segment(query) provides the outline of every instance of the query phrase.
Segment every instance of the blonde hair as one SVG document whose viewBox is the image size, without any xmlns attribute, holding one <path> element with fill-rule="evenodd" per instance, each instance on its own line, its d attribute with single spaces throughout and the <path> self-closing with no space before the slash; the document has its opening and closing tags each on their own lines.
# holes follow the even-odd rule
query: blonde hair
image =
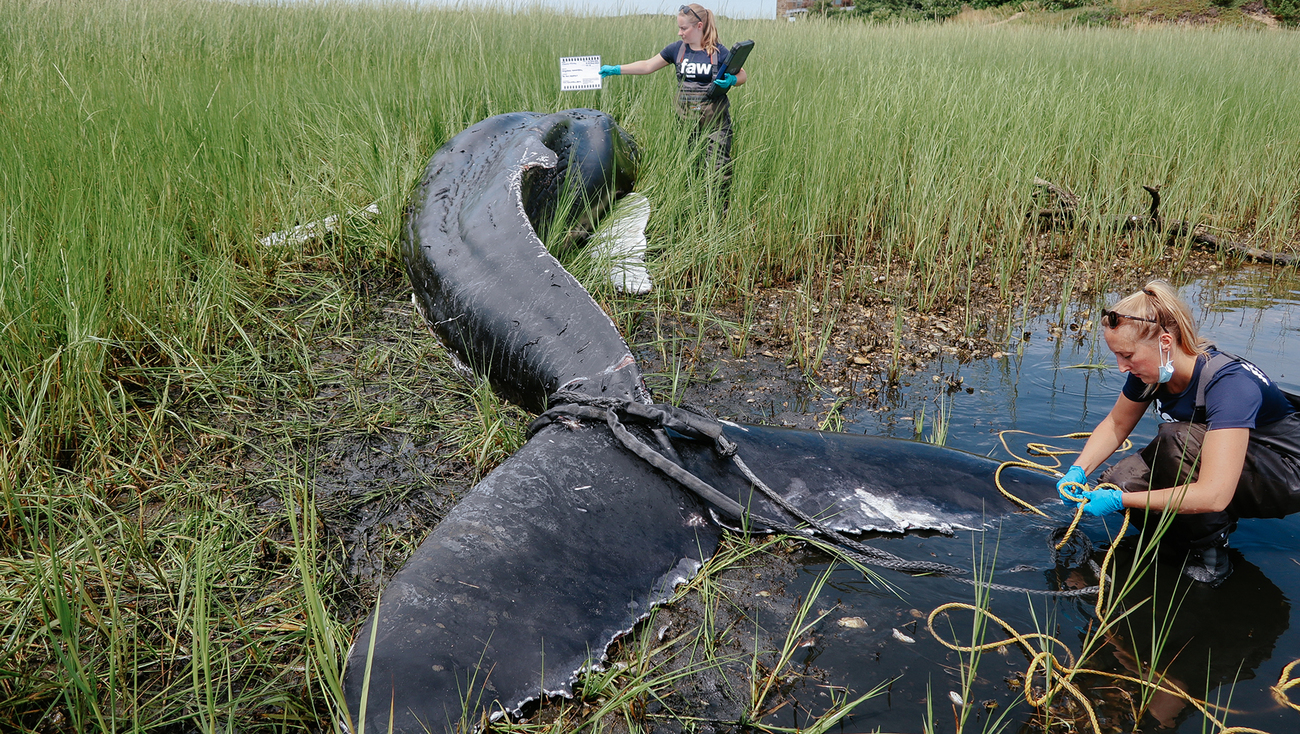
<svg viewBox="0 0 1300 734">
<path fill-rule="evenodd" d="M 694 16 L 703 24 L 701 45 L 711 56 L 717 52 L 718 44 L 718 33 L 713 13 L 697 3 L 691 3 L 681 6 L 685 8 L 690 8 Z M 687 18 L 687 14 L 679 10 L 679 15 Z"/>
<path fill-rule="evenodd" d="M 1162 332 L 1169 332 L 1178 346 L 1188 356 L 1201 356 L 1210 345 L 1208 341 L 1198 336 L 1195 322 L 1190 308 L 1178 295 L 1176 290 L 1166 281 L 1157 279 L 1147 282 L 1142 289 L 1117 302 L 1108 312 L 1114 315 L 1109 318 L 1103 316 L 1102 323 L 1108 329 L 1128 328 L 1134 330 L 1134 337 L 1139 341 L 1156 340 Z"/>
</svg>

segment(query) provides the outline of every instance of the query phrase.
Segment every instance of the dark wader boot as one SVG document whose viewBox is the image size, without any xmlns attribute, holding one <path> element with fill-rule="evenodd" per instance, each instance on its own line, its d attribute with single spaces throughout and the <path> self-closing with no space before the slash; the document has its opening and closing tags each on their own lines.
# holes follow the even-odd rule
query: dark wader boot
<svg viewBox="0 0 1300 734">
<path fill-rule="evenodd" d="M 719 196 L 726 208 L 729 203 L 729 195 L 732 169 L 731 152 L 733 134 L 728 105 L 711 118 L 702 118 L 699 124 L 692 134 L 693 145 L 702 138 L 703 167 L 713 179 L 718 187 Z"/>
<path fill-rule="evenodd" d="M 1279 422 L 1252 430 L 1242 473 L 1232 501 L 1224 511 L 1218 512 L 1174 515 L 1160 543 L 1162 559 L 1184 563 L 1184 573 L 1195 580 L 1217 585 L 1232 571 L 1227 552 L 1228 536 L 1236 527 L 1238 518 L 1281 517 L 1300 510 L 1300 414 L 1293 414 Z M 1126 457 L 1101 475 L 1101 481 L 1115 484 L 1125 491 L 1142 491 L 1167 488 L 1193 482 L 1197 479 L 1205 424 L 1181 423 L 1162 423 L 1155 439 L 1139 453 Z M 1134 510 L 1135 523 L 1146 532 L 1151 532 L 1159 523 L 1161 512 Z"/>
<path fill-rule="evenodd" d="M 725 210 L 729 203 L 729 194 L 731 175 L 731 152 L 733 133 L 729 111 L 730 103 L 727 95 L 710 101 L 706 96 L 712 83 L 701 85 L 682 80 L 679 85 L 676 103 L 678 116 L 686 122 L 694 125 L 690 133 L 689 148 L 701 157 L 696 159 L 699 167 L 717 187 L 717 192 Z"/>
</svg>

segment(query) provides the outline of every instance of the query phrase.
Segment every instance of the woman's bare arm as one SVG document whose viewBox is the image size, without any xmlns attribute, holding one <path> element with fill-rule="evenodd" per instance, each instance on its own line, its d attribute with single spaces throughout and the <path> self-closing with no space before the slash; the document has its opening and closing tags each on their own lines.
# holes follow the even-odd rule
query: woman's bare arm
<svg viewBox="0 0 1300 734">
<path fill-rule="evenodd" d="M 1147 407 L 1147 403 L 1136 402 L 1129 399 L 1121 393 L 1108 415 L 1095 429 L 1074 463 L 1084 469 L 1086 473 L 1091 473 L 1107 459 L 1122 445 L 1141 418 Z"/>
<path fill-rule="evenodd" d="M 624 75 L 643 75 L 652 73 L 670 65 L 669 62 L 665 61 L 661 56 L 656 54 L 656 55 L 644 60 L 639 61 L 626 64 L 620 66 L 620 73 Z"/>
<path fill-rule="evenodd" d="M 1199 474 L 1196 482 L 1171 488 L 1144 492 L 1125 492 L 1122 498 L 1123 506 L 1130 508 L 1170 509 L 1183 514 L 1223 511 L 1232 500 L 1243 469 L 1250 433 L 1248 428 L 1229 428 L 1207 431 L 1202 445 Z"/>
</svg>

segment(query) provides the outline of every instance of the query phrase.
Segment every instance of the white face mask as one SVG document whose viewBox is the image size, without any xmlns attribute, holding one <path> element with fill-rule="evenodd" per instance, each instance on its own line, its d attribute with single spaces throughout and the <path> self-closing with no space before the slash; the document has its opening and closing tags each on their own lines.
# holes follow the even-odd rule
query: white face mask
<svg viewBox="0 0 1300 734">
<path fill-rule="evenodd" d="M 1172 348 L 1167 353 L 1162 344 L 1160 350 L 1162 361 L 1159 366 L 1158 371 L 1158 383 L 1163 384 L 1168 382 L 1172 377 L 1174 373 L 1174 368 L 1172 360 Z"/>
</svg>

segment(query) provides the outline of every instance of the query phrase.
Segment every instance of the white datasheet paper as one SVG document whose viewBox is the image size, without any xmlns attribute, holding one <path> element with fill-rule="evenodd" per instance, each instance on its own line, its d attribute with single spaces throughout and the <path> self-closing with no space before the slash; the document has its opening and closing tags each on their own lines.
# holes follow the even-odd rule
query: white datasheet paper
<svg viewBox="0 0 1300 734">
<path fill-rule="evenodd" d="M 602 89 L 602 80 L 599 73 L 602 58 L 598 56 L 566 57 L 560 58 L 560 69 L 561 91 Z"/>
</svg>

